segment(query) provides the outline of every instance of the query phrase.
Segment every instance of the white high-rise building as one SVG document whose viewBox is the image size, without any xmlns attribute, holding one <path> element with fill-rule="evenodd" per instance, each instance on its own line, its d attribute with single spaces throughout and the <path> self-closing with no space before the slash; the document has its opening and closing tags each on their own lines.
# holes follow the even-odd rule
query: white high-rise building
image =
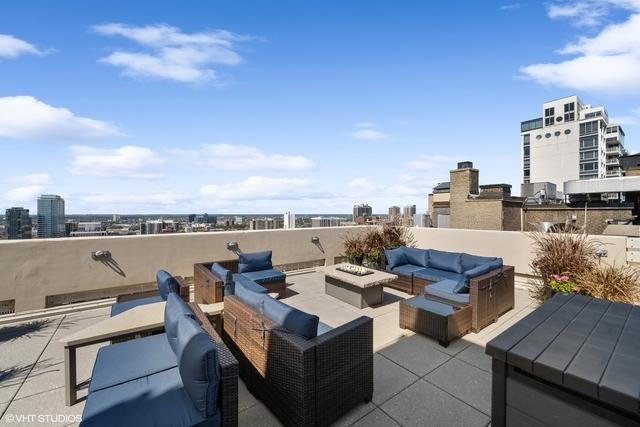
<svg viewBox="0 0 640 427">
<path fill-rule="evenodd" d="M 624 148 L 624 132 L 620 126 L 609 122 L 607 110 L 602 106 L 595 107 L 583 103 L 579 97 L 571 96 L 544 103 L 542 109 L 543 116 L 538 118 L 521 122 L 521 135 L 523 183 L 531 183 L 550 182 L 556 184 L 557 189 L 562 189 L 564 182 L 571 180 L 622 176 L 622 170 L 617 159 L 626 152 Z"/>
<path fill-rule="evenodd" d="M 292 213 L 288 211 L 284 214 L 284 229 L 294 229 L 296 228 L 295 223 L 296 225 L 296 221 L 295 214 Z"/>
<path fill-rule="evenodd" d="M 314 217 L 312 218 L 311 219 L 311 226 L 315 228 L 316 227 L 336 227 L 341 225 L 341 219 L 337 217 Z"/>
</svg>

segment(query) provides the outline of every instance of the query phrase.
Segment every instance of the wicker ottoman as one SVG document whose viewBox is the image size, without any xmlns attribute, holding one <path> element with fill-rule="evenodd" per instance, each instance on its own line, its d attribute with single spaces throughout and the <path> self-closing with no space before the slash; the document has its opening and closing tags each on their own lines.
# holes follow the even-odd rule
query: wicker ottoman
<svg viewBox="0 0 640 427">
<path fill-rule="evenodd" d="M 470 305 L 455 305 L 431 299 L 427 296 L 420 295 L 404 300 L 400 302 L 399 322 L 399 326 L 404 329 L 408 329 L 425 335 L 435 339 L 443 346 L 447 347 L 450 341 L 456 338 L 464 335 L 471 329 L 472 309 Z"/>
</svg>

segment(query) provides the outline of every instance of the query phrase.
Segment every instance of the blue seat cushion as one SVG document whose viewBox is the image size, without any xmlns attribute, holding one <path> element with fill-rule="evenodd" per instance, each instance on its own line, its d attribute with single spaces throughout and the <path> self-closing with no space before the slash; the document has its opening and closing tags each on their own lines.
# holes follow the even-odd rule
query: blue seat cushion
<svg viewBox="0 0 640 427">
<path fill-rule="evenodd" d="M 429 252 L 426 250 L 416 248 L 408 247 L 402 247 L 403 251 L 409 265 L 410 264 L 424 267 L 428 267 Z"/>
<path fill-rule="evenodd" d="M 177 358 L 168 342 L 166 334 L 158 334 L 101 347 L 97 354 L 89 386 L 89 393 L 119 384 L 169 369 L 177 366 Z"/>
<path fill-rule="evenodd" d="M 259 284 L 269 282 L 285 280 L 287 275 L 275 269 L 269 269 L 267 270 L 254 271 L 242 273 L 242 275 L 251 280 Z"/>
<path fill-rule="evenodd" d="M 241 253 L 239 256 L 238 273 L 244 273 L 254 271 L 267 270 L 272 268 L 272 251 L 260 251 L 262 252 L 245 253 Z"/>
<path fill-rule="evenodd" d="M 480 276 L 487 273 L 491 271 L 502 267 L 502 258 L 498 258 L 491 262 L 479 264 L 478 266 L 470 270 L 464 272 L 461 279 L 458 284 L 454 291 L 461 293 L 469 292 L 469 281 L 473 278 Z"/>
<path fill-rule="evenodd" d="M 309 339 L 317 336 L 318 332 L 319 317 L 301 311 L 273 298 L 267 296 L 264 300 L 264 315 L 275 322 L 287 331 L 301 336 L 307 339 Z"/>
<path fill-rule="evenodd" d="M 190 397 L 183 386 L 178 368 L 176 367 L 152 375 L 93 392 L 88 394 L 82 416 L 81 426 L 91 427 L 114 426 L 147 426 L 174 427 L 199 425 L 216 427 L 220 425 L 220 411 L 210 418 L 204 418 L 192 402 Z"/>
<path fill-rule="evenodd" d="M 205 419 L 215 415 L 218 410 L 217 404 L 220 375 L 217 346 L 196 320 L 185 316 L 178 321 L 178 338 L 177 342 L 178 348 L 178 367 L 184 388 L 195 406 Z"/>
<path fill-rule="evenodd" d="M 390 272 L 403 275 L 410 276 L 417 271 L 420 271 L 424 269 L 424 267 L 410 264 L 405 264 L 403 265 L 397 266 L 389 270 Z"/>
<path fill-rule="evenodd" d="M 235 285 L 234 295 L 240 300 L 261 313 L 263 309 L 263 300 L 267 295 L 267 291 L 266 289 L 240 274 L 234 275 Z"/>
<path fill-rule="evenodd" d="M 458 303 L 465 304 L 469 304 L 469 293 L 458 293 L 454 290 L 458 284 L 458 281 L 450 280 L 443 280 L 436 283 L 430 284 L 425 286 L 425 293 L 431 295 Z"/>
<path fill-rule="evenodd" d="M 408 264 L 408 261 L 405 255 L 403 247 L 398 248 L 385 250 L 385 255 L 387 267 L 389 270 L 393 270 L 397 266 Z"/>
<path fill-rule="evenodd" d="M 428 266 L 435 269 L 448 271 L 460 274 L 463 272 L 461 260 L 461 253 L 456 253 L 434 250 L 429 250 L 429 255 Z"/>
<path fill-rule="evenodd" d="M 494 257 L 486 257 L 480 256 L 464 253 L 462 253 L 461 259 L 463 270 L 464 271 L 470 270 L 481 264 L 495 261 L 498 258 Z"/>
<path fill-rule="evenodd" d="M 438 282 L 447 279 L 456 281 L 456 282 L 462 279 L 463 275 L 456 273 L 448 271 L 431 268 L 425 268 L 418 271 L 414 272 L 414 277 L 430 281 L 431 282 Z"/>
<path fill-rule="evenodd" d="M 111 308 L 110 316 L 112 317 L 130 309 L 138 306 L 160 302 L 164 301 L 160 295 L 148 297 L 135 299 L 118 303 L 113 304 Z"/>
<path fill-rule="evenodd" d="M 167 340 L 174 354 L 177 354 L 177 343 L 178 323 L 181 318 L 185 316 L 195 318 L 194 314 L 184 301 L 176 294 L 172 293 L 168 298 L 165 306 L 164 317 L 164 323 Z"/>
<path fill-rule="evenodd" d="M 159 270 L 156 275 L 157 285 L 161 298 L 166 301 L 167 297 L 171 292 L 180 294 L 180 287 L 178 282 L 171 274 L 164 270 Z"/>
</svg>

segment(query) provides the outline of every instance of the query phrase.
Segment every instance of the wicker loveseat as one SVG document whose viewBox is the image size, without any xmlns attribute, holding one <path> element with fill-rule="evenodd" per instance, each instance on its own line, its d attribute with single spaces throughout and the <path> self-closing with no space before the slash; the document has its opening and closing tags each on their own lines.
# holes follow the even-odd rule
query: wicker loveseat
<svg viewBox="0 0 640 427">
<path fill-rule="evenodd" d="M 324 426 L 330 424 L 361 402 L 371 401 L 373 390 L 373 319 L 363 316 L 339 327 L 333 328 L 318 322 L 317 317 L 308 315 L 264 294 L 257 294 L 247 289 L 241 284 L 236 284 L 236 294 L 225 297 L 224 322 L 225 340 L 240 363 L 240 375 L 250 391 L 264 403 L 286 426 Z M 291 331 L 296 327 L 290 323 L 303 324 L 304 331 Z M 315 321 L 317 332 L 307 327 Z M 284 310 L 283 314 L 277 314 L 275 309 Z"/>
<path fill-rule="evenodd" d="M 165 308 L 165 333 L 159 334 L 102 347 L 97 355 L 80 426 L 101 426 L 124 425 L 148 426 L 157 425 L 188 426 L 238 426 L 238 362 L 208 321 L 206 316 L 195 303 L 186 304 L 174 292 L 168 296 Z"/>
<path fill-rule="evenodd" d="M 233 294 L 233 287 L 238 276 L 253 281 L 266 289 L 270 293 L 278 293 L 279 297 L 284 298 L 286 291 L 286 274 L 274 269 L 271 262 L 272 254 L 271 250 L 251 253 L 241 253 L 238 259 L 199 263 L 194 264 L 194 291 L 195 301 L 199 303 L 214 303 L 223 301 L 225 294 Z"/>
<path fill-rule="evenodd" d="M 493 322 L 502 314 L 514 307 L 514 267 L 503 265 L 502 258 L 484 257 L 468 254 L 416 248 L 402 247 L 385 251 L 386 270 L 398 275 L 398 280 L 387 285 L 415 295 L 427 295 L 431 298 L 460 305 L 472 305 L 472 320 L 470 329 L 476 332 Z"/>
</svg>

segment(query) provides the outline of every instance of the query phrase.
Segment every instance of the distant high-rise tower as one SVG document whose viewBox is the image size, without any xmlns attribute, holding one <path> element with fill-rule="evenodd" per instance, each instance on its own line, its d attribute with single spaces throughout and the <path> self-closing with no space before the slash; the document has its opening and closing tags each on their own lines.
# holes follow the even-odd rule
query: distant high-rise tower
<svg viewBox="0 0 640 427">
<path fill-rule="evenodd" d="M 401 210 L 399 206 L 391 206 L 389 209 L 389 213 L 388 215 L 390 220 L 398 220 L 401 214 Z"/>
<path fill-rule="evenodd" d="M 57 195 L 41 195 L 38 199 L 37 203 L 38 213 L 38 238 L 50 238 L 65 237 L 65 202 L 63 198 Z"/>
<path fill-rule="evenodd" d="M 295 229 L 295 223 L 296 219 L 295 218 L 295 214 L 292 213 L 288 211 L 284 214 L 284 229 Z"/>
<path fill-rule="evenodd" d="M 416 205 L 408 205 L 403 208 L 403 217 L 408 218 L 413 218 L 413 214 L 414 216 L 416 213 Z"/>
<path fill-rule="evenodd" d="M 372 216 L 372 207 L 365 203 L 362 204 L 353 206 L 353 221 L 356 221 L 357 216 L 358 217 L 363 217 Z"/>
<path fill-rule="evenodd" d="M 13 207 L 7 210 L 6 208 L 5 222 L 6 231 L 8 239 L 31 239 L 32 235 L 32 222 L 29 214 L 29 210 L 21 207 Z"/>
</svg>

